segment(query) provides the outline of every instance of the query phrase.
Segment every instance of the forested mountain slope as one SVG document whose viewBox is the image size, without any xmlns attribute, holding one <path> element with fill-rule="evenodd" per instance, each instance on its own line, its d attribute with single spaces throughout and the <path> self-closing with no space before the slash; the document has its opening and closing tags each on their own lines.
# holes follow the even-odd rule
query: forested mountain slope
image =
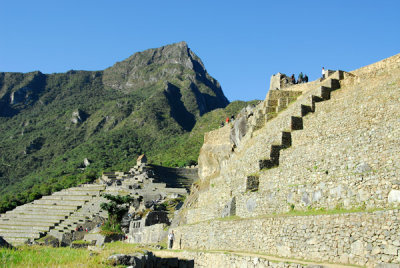
<svg viewBox="0 0 400 268">
<path fill-rule="evenodd" d="M 137 53 L 125 60 L 103 71 L 70 71 L 66 73 L 44 74 L 38 71 L 29 73 L 0 73 L 0 212 L 53 191 L 96 178 L 99 173 L 105 170 L 124 170 L 131 166 L 139 154 L 145 153 L 154 163 L 172 166 L 181 166 L 196 162 L 203 133 L 217 126 L 226 114 L 234 114 L 246 104 L 241 102 L 230 105 L 229 111 L 218 110 L 215 116 L 206 114 L 218 108 L 225 108 L 229 103 L 217 81 L 209 75 L 200 59 L 190 50 L 185 42 L 170 45 Z"/>
</svg>

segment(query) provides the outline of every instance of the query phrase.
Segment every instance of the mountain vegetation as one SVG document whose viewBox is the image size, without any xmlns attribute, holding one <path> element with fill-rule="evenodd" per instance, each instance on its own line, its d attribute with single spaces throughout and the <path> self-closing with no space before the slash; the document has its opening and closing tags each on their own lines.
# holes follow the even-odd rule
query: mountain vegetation
<svg viewBox="0 0 400 268">
<path fill-rule="evenodd" d="M 0 213 L 52 192 L 96 179 L 102 171 L 119 170 L 127 170 L 133 166 L 138 155 L 145 153 L 152 163 L 168 166 L 184 166 L 196 163 L 204 132 L 217 128 L 225 117 L 235 114 L 248 103 L 238 101 L 229 104 L 218 82 L 208 74 L 201 60 L 190 50 L 185 42 L 181 42 L 159 48 L 139 52 L 103 71 L 69 71 L 65 73 L 45 74 L 38 71 L 29 73 L 0 73 Z"/>
</svg>

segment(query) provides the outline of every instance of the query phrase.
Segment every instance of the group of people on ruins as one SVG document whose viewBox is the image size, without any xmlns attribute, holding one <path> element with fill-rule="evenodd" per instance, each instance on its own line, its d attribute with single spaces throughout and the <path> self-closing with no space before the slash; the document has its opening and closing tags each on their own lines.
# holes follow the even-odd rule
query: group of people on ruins
<svg viewBox="0 0 400 268">
<path fill-rule="evenodd" d="M 302 72 L 300 72 L 300 75 L 299 73 L 298 78 L 296 82 L 295 76 L 293 73 L 291 77 L 291 82 L 294 84 L 307 83 L 308 81 L 308 77 L 305 73 L 304 76 Z"/>
<path fill-rule="evenodd" d="M 76 232 L 81 231 L 89 232 L 90 230 L 90 228 L 86 227 L 87 228 L 83 228 L 83 226 L 79 226 L 78 228 L 78 225 L 75 229 L 75 231 L 78 231 Z"/>
<path fill-rule="evenodd" d="M 235 120 L 235 116 L 233 115 L 230 117 L 228 116 L 225 121 L 225 122 L 223 121 L 221 122 L 220 127 L 222 127 L 226 124 L 224 123 L 229 124 L 229 122 L 233 122 Z"/>
</svg>

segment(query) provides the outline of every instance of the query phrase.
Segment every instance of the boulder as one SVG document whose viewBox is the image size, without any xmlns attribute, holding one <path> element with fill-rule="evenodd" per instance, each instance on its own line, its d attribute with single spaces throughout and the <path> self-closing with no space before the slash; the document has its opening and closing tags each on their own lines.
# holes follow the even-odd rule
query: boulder
<svg viewBox="0 0 400 268">
<path fill-rule="evenodd" d="M 108 263 L 115 266 L 116 265 L 130 265 L 134 267 L 145 267 L 146 258 L 143 254 L 139 253 L 132 255 L 120 254 L 116 254 L 111 256 L 107 258 Z"/>
<path fill-rule="evenodd" d="M 237 116 L 236 120 L 233 123 L 232 129 L 231 130 L 230 137 L 231 141 L 235 147 L 237 147 L 242 139 L 246 134 L 248 132 L 250 123 L 249 120 L 250 117 L 253 116 L 255 106 L 251 106 L 249 105 L 241 110 Z"/>
<path fill-rule="evenodd" d="M 60 243 L 59 239 L 51 235 L 46 235 L 45 237 L 41 238 L 38 242 L 39 245 L 51 246 L 52 247 L 59 247 Z"/>
<path fill-rule="evenodd" d="M 92 243 L 90 244 L 94 244 L 97 246 L 101 246 L 105 244 L 103 243 L 107 243 L 116 241 L 120 241 L 125 239 L 125 235 L 121 234 L 103 235 L 99 233 L 88 233 L 84 236 L 83 240 Z"/>
<path fill-rule="evenodd" d="M 71 122 L 74 124 L 76 124 L 84 122 L 87 118 L 87 114 L 79 109 L 77 110 L 76 110 L 72 113 Z"/>
<path fill-rule="evenodd" d="M 198 172 L 200 180 L 204 180 L 214 178 L 219 176 L 221 166 L 224 161 L 228 159 L 232 153 L 233 144 L 230 138 L 230 133 L 231 129 L 229 125 L 213 131 L 205 133 L 203 146 L 201 148 L 199 158 L 199 167 Z"/>
<path fill-rule="evenodd" d="M 84 166 L 86 167 L 90 165 L 91 163 L 89 159 L 87 158 L 85 158 L 83 162 Z"/>
</svg>

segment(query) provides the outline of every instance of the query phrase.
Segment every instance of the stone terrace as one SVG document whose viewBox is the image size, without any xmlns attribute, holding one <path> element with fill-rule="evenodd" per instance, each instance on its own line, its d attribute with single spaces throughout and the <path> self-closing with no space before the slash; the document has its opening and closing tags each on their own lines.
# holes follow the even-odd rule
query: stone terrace
<svg viewBox="0 0 400 268">
<path fill-rule="evenodd" d="M 258 117 L 253 120 L 255 128 L 251 129 L 246 135 L 233 154 L 227 159 L 221 162 L 220 167 L 220 176 L 212 179 L 211 185 L 216 187 L 211 187 L 199 196 L 197 205 L 188 212 L 188 223 L 207 219 L 220 217 L 225 204 L 229 202 L 235 194 L 239 196 L 247 191 L 245 178 L 250 175 L 260 172 L 260 169 L 271 168 L 279 165 L 279 159 L 280 151 L 291 146 L 292 140 L 292 133 L 297 131 L 303 129 L 303 117 L 316 110 L 316 103 L 321 102 L 330 98 L 330 92 L 339 87 L 337 78 L 344 77 L 337 72 L 334 77 L 327 79 L 321 83 L 314 83 L 310 84 L 310 88 L 302 93 L 294 103 L 288 105 L 275 116 L 271 118 L 265 117 L 265 124 L 259 129 Z M 270 112 L 264 107 L 268 107 L 270 100 L 268 99 L 263 103 L 259 104 L 256 108 L 256 117 L 260 110 L 266 115 Z M 217 130 L 220 131 L 230 131 L 230 127 L 226 127 L 225 130 Z M 273 94 L 268 94 L 267 97 L 271 96 Z"/>
<path fill-rule="evenodd" d="M 191 225 L 176 228 L 181 248 L 222 250 L 239 248 L 243 250 L 258 251 L 281 256 L 301 257 L 319 260 L 372 266 L 379 263 L 400 263 L 400 243 L 397 236 L 400 232 L 398 210 L 392 210 L 400 203 L 400 149 L 398 141 L 400 126 L 400 54 L 345 75 L 338 90 L 331 91 L 338 87 L 335 80 L 326 79 L 322 84 L 318 81 L 298 86 L 296 91 L 302 91 L 301 95 L 283 111 L 260 127 L 251 129 L 243 138 L 233 153 L 223 154 L 204 152 L 209 163 L 219 164 L 214 170 L 200 167 L 201 180 L 207 187 L 198 188 L 197 198 L 189 197 L 193 204 L 188 207 L 187 220 Z M 384 210 L 375 212 L 313 216 L 303 216 L 299 218 L 274 216 L 294 210 L 310 212 L 321 210 L 340 210 L 354 208 Z M 228 215 L 243 219 L 222 221 L 216 219 Z M 215 131 L 229 137 L 229 126 Z M 343 248 L 335 237 L 344 237 L 347 244 Z M 265 102 L 257 106 L 255 116 L 259 110 L 266 106 Z M 209 149 L 212 143 L 204 146 Z M 224 147 L 230 150 L 227 142 Z"/>
<path fill-rule="evenodd" d="M 53 193 L 51 196 L 46 196 L 27 204 L 18 207 L 1 215 L 0 220 L 0 235 L 8 242 L 13 245 L 19 245 L 31 240 L 39 238 L 65 221 L 79 209 L 83 207 L 101 194 L 99 193 L 104 190 L 105 185 L 87 184 Z"/>
<path fill-rule="evenodd" d="M 104 218 L 104 219 L 108 217 L 108 213 L 100 208 L 100 204 L 108 201 L 105 198 L 100 196 L 95 196 L 80 208 L 72 213 L 71 215 L 54 228 L 55 229 L 50 230 L 49 234 L 55 237 L 61 241 L 63 241 L 63 236 L 73 233 L 78 225 L 83 225 L 87 222 L 92 220 L 97 216 Z"/>
</svg>

